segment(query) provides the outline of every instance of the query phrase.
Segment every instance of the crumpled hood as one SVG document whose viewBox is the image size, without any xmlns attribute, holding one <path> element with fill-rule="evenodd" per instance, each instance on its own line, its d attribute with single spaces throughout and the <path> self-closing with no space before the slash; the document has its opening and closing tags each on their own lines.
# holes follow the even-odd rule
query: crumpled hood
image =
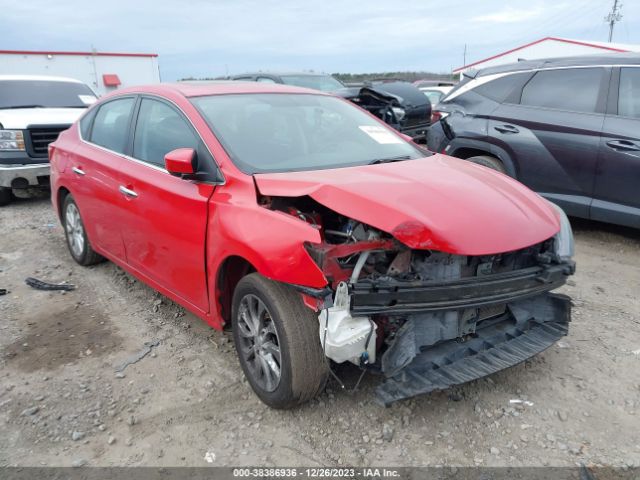
<svg viewBox="0 0 640 480">
<path fill-rule="evenodd" d="M 362 87 L 347 87 L 331 93 L 337 95 L 349 100 L 355 99 L 362 95 L 368 94 L 382 101 L 401 104 L 402 98 L 379 90 L 374 87 L 369 87 L 366 86 Z"/>
<path fill-rule="evenodd" d="M 27 108 L 23 109 L 0 109 L 0 124 L 6 129 L 25 129 L 30 125 L 65 125 L 74 123 L 85 110 L 84 108 Z"/>
<path fill-rule="evenodd" d="M 557 233 L 560 227 L 558 215 L 545 200 L 518 182 L 504 175 L 466 161 L 438 154 L 427 158 L 385 164 L 313 171 L 267 174 L 256 174 L 254 178 L 261 194 L 269 196 L 297 197 L 308 195 L 319 203 L 343 215 L 392 234 L 395 238 L 411 248 L 436 250 L 463 255 L 486 255 L 516 250 L 544 241 Z"/>
</svg>

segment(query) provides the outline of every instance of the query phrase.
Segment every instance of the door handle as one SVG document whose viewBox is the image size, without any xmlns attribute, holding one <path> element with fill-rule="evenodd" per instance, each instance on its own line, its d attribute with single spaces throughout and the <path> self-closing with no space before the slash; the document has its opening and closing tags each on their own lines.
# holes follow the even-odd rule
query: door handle
<svg viewBox="0 0 640 480">
<path fill-rule="evenodd" d="M 121 185 L 120 187 L 119 185 L 119 191 L 126 196 L 130 197 L 135 198 L 138 196 L 136 192 Z"/>
<path fill-rule="evenodd" d="M 72 171 L 78 175 L 83 176 L 87 173 L 80 168 L 78 167 L 74 167 L 73 166 Z"/>
<path fill-rule="evenodd" d="M 503 133 L 519 133 L 519 129 L 514 126 L 510 125 L 500 125 L 502 126 L 498 126 L 494 127 L 498 132 Z"/>
<path fill-rule="evenodd" d="M 615 150 L 630 151 L 640 151 L 640 146 L 639 146 L 633 142 L 626 140 L 615 140 L 607 142 L 606 141 L 606 145 Z"/>
</svg>

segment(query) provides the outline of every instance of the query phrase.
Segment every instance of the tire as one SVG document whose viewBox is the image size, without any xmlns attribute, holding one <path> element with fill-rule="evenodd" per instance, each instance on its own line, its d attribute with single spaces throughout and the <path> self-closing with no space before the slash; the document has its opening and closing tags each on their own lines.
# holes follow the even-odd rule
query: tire
<svg viewBox="0 0 640 480">
<path fill-rule="evenodd" d="M 314 312 L 304 305 L 299 294 L 287 285 L 272 281 L 257 273 L 252 273 L 241 279 L 234 292 L 232 310 L 232 326 L 234 341 L 242 369 L 256 395 L 267 405 L 276 409 L 287 409 L 308 401 L 318 395 L 324 388 L 328 375 L 328 364 L 320 344 L 318 319 Z M 260 327 L 251 328 L 256 322 Z"/>
<path fill-rule="evenodd" d="M 93 250 L 88 238 L 81 218 L 79 209 L 73 197 L 69 194 L 64 198 L 63 205 L 63 215 L 62 222 L 68 249 L 73 259 L 80 265 L 87 266 L 95 264 L 105 260 L 104 258 Z"/>
<path fill-rule="evenodd" d="M 506 174 L 506 170 L 503 163 L 498 159 L 494 157 L 486 155 L 488 156 L 475 156 L 467 158 L 466 160 L 475 163 L 492 169 Z"/>
<path fill-rule="evenodd" d="M 0 187 L 0 206 L 4 206 L 8 205 L 11 201 L 12 197 L 12 192 L 11 188 L 4 187 Z"/>
</svg>

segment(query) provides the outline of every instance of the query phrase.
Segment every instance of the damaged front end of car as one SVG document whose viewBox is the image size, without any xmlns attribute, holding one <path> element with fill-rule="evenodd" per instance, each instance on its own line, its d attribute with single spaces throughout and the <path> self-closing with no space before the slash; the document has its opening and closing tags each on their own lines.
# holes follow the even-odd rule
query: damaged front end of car
<svg viewBox="0 0 640 480">
<path fill-rule="evenodd" d="M 431 113 L 431 105 L 426 96 L 419 90 L 409 83 L 405 82 L 395 82 L 385 84 L 364 86 L 339 90 L 335 94 L 349 100 L 382 120 L 397 130 L 411 137 L 417 143 L 426 143 L 426 133 L 430 123 Z"/>
<path fill-rule="evenodd" d="M 561 229 L 554 237 L 519 250 L 486 255 L 469 256 L 424 249 L 412 249 L 389 234 L 334 212 L 308 197 L 292 198 L 268 197 L 266 207 L 294 215 L 320 231 L 321 243 L 304 245 L 309 254 L 323 272 L 329 283 L 325 289 L 298 288 L 319 312 L 319 335 L 326 357 L 337 363 L 350 362 L 383 376 L 384 380 L 376 389 L 377 401 L 386 406 L 399 400 L 465 383 L 513 366 L 543 351 L 567 333 L 570 320 L 571 303 L 569 297 L 551 292 L 562 285 L 575 270 L 572 232 L 565 215 L 559 210 Z"/>
</svg>

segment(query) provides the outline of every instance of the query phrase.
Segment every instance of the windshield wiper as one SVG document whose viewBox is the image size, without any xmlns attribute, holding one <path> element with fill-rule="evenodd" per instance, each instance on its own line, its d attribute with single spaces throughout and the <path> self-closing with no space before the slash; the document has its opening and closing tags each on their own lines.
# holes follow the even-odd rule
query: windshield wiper
<svg viewBox="0 0 640 480">
<path fill-rule="evenodd" d="M 14 109 L 33 108 L 47 108 L 42 105 L 38 105 L 35 104 L 31 105 L 19 105 L 2 107 L 0 108 L 9 109 Z"/>
<path fill-rule="evenodd" d="M 390 163 L 399 161 L 408 160 L 412 159 L 411 155 L 402 155 L 398 156 L 386 158 L 383 158 L 375 159 L 367 163 L 370 165 L 386 163 Z"/>
</svg>

